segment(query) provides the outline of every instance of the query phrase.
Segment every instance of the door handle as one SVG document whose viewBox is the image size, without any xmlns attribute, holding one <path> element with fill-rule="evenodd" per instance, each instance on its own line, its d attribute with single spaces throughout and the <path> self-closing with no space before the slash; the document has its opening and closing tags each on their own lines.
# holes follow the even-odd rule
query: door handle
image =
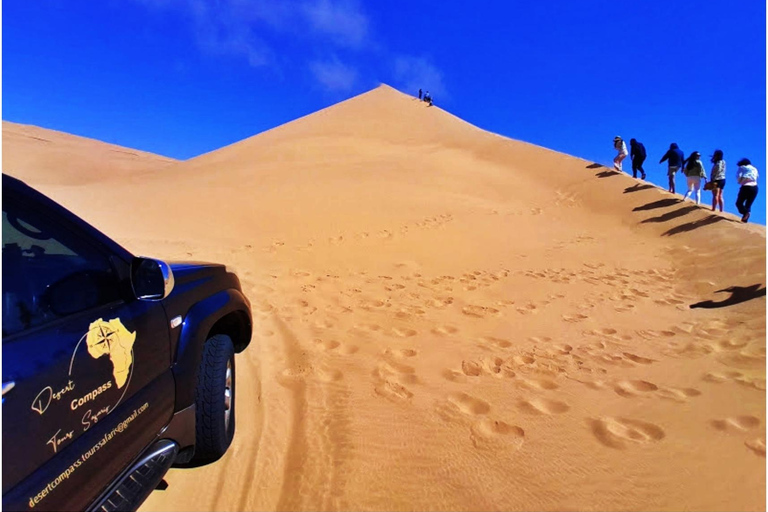
<svg viewBox="0 0 768 512">
<path fill-rule="evenodd" d="M 16 386 L 14 381 L 9 381 L 7 382 L 3 382 L 2 385 L 2 395 L 3 397 Z"/>
</svg>

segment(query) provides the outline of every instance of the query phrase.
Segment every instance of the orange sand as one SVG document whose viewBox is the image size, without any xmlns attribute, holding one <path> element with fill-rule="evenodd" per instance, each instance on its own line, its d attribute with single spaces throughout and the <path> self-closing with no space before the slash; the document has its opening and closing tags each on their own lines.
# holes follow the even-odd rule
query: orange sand
<svg viewBox="0 0 768 512">
<path fill-rule="evenodd" d="M 141 510 L 765 510 L 766 299 L 749 290 L 736 295 L 751 299 L 725 307 L 689 309 L 692 303 L 729 298 L 728 287 L 766 286 L 766 232 L 764 226 L 740 224 L 732 215 L 713 214 L 658 189 L 583 160 L 486 132 L 383 85 L 378 89 L 220 150 L 183 162 L 37 128 L 3 123 L 3 169 L 53 197 L 136 253 L 164 258 L 221 261 L 237 271 L 253 304 L 254 334 L 250 348 L 238 357 L 237 435 L 230 452 L 216 464 L 194 469 L 174 469 L 168 474 L 169 490 L 154 492 Z"/>
</svg>

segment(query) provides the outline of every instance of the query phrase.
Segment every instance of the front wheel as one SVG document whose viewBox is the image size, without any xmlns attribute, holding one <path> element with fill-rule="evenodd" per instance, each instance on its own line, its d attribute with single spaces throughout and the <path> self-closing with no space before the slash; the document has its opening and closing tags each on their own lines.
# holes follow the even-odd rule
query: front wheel
<svg viewBox="0 0 768 512">
<path fill-rule="evenodd" d="M 196 391 L 196 443 L 194 459 L 198 462 L 212 462 L 224 455 L 231 443 L 235 432 L 235 362 L 233 342 L 227 335 L 215 335 L 206 341 L 201 360 Z"/>
</svg>

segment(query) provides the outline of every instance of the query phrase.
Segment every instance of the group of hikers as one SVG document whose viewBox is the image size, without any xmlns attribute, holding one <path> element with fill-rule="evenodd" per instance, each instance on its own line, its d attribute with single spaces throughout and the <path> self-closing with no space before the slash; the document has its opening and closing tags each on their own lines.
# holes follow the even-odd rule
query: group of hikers
<svg viewBox="0 0 768 512">
<path fill-rule="evenodd" d="M 713 194 L 712 212 L 718 207 L 723 212 L 723 192 L 726 182 L 726 165 L 722 150 L 715 150 L 711 158 L 712 168 L 708 179 L 699 151 L 693 151 L 687 159 L 676 143 L 672 143 L 669 149 L 658 163 L 668 162 L 668 169 L 669 191 L 675 194 L 675 174 L 681 170 L 686 176 L 688 189 L 683 200 L 690 198 L 695 192 L 696 204 L 700 204 L 701 194 L 701 179 L 705 180 L 704 190 L 711 190 Z M 742 222 L 748 222 L 750 215 L 751 207 L 758 193 L 758 171 L 746 157 L 737 162 L 738 169 L 736 178 L 740 188 L 736 203 L 737 208 L 742 217 Z M 622 162 L 628 155 L 631 157 L 633 177 L 637 179 L 637 171 L 641 172 L 641 179 L 646 180 L 646 171 L 642 168 L 647 156 L 644 145 L 633 138 L 630 141 L 630 149 L 628 153 L 626 144 L 620 136 L 615 136 L 614 141 L 614 148 L 619 152 L 614 159 L 614 167 L 617 171 L 622 172 Z"/>
<path fill-rule="evenodd" d="M 429 91 L 426 91 L 424 94 L 422 90 L 423 89 L 419 89 L 418 96 L 420 101 L 428 102 L 428 106 L 432 106 L 433 100 L 431 95 Z"/>
</svg>

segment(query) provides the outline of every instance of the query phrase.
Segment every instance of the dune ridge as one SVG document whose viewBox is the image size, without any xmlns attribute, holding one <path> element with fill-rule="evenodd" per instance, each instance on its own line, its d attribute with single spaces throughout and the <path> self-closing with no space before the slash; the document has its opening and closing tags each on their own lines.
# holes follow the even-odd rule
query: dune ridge
<svg viewBox="0 0 768 512">
<path fill-rule="evenodd" d="M 237 271 L 254 306 L 254 335 L 251 347 L 238 358 L 237 435 L 229 454 L 212 466 L 169 473 L 169 490 L 153 493 L 141 510 L 506 510 L 557 509 L 752 510 L 765 508 L 765 228 L 683 202 L 664 191 L 584 160 L 486 132 L 384 85 L 362 95 L 213 152 L 182 162 L 144 160 L 139 168 L 107 176 L 94 164 L 59 175 L 55 160 L 41 157 L 27 166 L 17 165 L 27 149 L 4 122 L 4 162 L 4 169 L 52 196 L 135 252 L 165 258 L 221 261 Z M 108 157 L 96 142 L 67 150 L 88 162 Z M 58 151 L 57 141 L 38 152 Z"/>
</svg>

